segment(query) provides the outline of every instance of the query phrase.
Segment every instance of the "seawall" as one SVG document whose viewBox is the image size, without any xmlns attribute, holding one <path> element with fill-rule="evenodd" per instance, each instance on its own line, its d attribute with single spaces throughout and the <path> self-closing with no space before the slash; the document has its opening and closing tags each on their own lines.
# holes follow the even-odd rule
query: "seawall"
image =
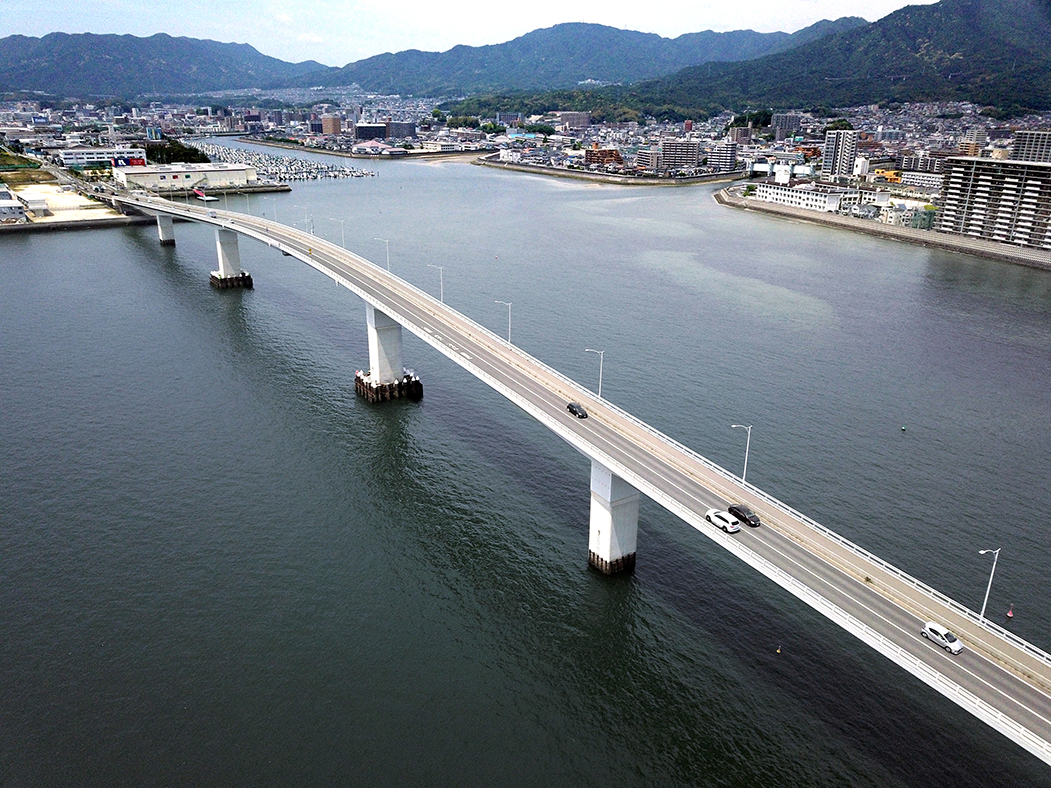
<svg viewBox="0 0 1051 788">
<path fill-rule="evenodd" d="M 963 253 L 1051 271 L 1051 251 L 1012 246 L 989 240 L 883 224 L 874 221 L 803 209 L 741 197 L 729 193 L 729 189 L 723 189 L 712 195 L 719 204 L 749 211 L 754 211 L 812 223 L 954 252 Z"/>
<path fill-rule="evenodd" d="M 627 176 L 570 170 L 561 168 L 495 161 L 491 155 L 478 157 L 473 163 L 484 166 L 542 175 L 629 186 L 662 186 L 666 187 L 683 186 L 719 182 L 727 182 L 740 179 L 745 177 L 745 170 L 728 173 L 720 173 L 684 178 L 667 178 Z"/>
</svg>

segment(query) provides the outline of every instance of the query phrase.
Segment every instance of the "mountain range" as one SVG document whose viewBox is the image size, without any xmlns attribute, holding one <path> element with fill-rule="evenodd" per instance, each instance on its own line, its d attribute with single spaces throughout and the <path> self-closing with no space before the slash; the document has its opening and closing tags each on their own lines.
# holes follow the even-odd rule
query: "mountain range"
<svg viewBox="0 0 1051 788">
<path fill-rule="evenodd" d="M 534 31 L 506 43 L 477 47 L 459 46 L 442 53 L 411 50 L 368 58 L 336 69 L 311 61 L 293 64 L 263 55 L 247 44 L 232 44 L 158 34 L 144 39 L 135 36 L 54 33 L 38 38 L 17 35 L 0 39 L 0 91 L 40 91 L 60 96 L 114 96 L 128 98 L 144 94 L 190 94 L 229 89 L 360 85 L 366 91 L 420 95 L 458 95 L 501 90 L 545 90 L 573 86 L 588 80 L 603 83 L 629 83 L 673 73 L 687 66 L 715 61 L 743 60 L 786 50 L 832 33 L 866 24 L 864 19 L 849 17 L 834 21 L 823 21 L 792 34 L 742 30 L 725 33 L 706 32 L 686 34 L 673 39 L 594 24 L 572 23 Z"/>
<path fill-rule="evenodd" d="M 565 24 L 537 30 L 500 45 L 456 48 L 443 53 L 408 51 L 369 58 L 336 69 L 311 61 L 293 64 L 263 55 L 250 46 L 186 38 L 54 33 L 38 39 L 15 35 L 0 40 L 0 92 L 40 91 L 63 97 L 185 95 L 225 89 L 357 85 L 368 91 L 422 95 L 476 95 L 444 107 L 449 113 L 490 115 L 497 110 L 538 112 L 550 109 L 583 109 L 610 120 L 651 115 L 666 118 L 702 117 L 724 109 L 842 106 L 900 101 L 966 100 L 1011 111 L 1051 109 L 1051 0 L 942 0 L 932 5 L 908 6 L 871 24 L 854 16 L 820 23 L 792 34 L 745 31 L 692 33 L 672 39 L 593 24 Z M 592 89 L 593 83 L 620 83 Z"/>
<path fill-rule="evenodd" d="M 905 7 L 873 23 L 836 32 L 792 49 L 745 62 L 705 64 L 635 85 L 588 90 L 502 94 L 475 97 L 442 107 L 456 115 L 489 115 L 497 111 L 524 111 L 531 114 L 556 109 L 589 109 L 599 118 L 614 119 L 651 115 L 672 119 L 705 117 L 725 109 L 853 106 L 889 102 L 969 101 L 1014 114 L 1027 110 L 1051 110 L 1051 0 L 942 0 L 936 4 Z"/>
<path fill-rule="evenodd" d="M 1045 0 L 942 0 L 934 5 L 906 7 L 866 26 L 839 32 L 788 51 L 745 63 L 721 64 L 710 69 L 693 67 L 636 87 L 638 97 L 657 105 L 695 106 L 700 102 L 729 106 L 846 106 L 892 101 L 966 100 L 985 105 L 1051 109 L 1051 4 Z"/>
<path fill-rule="evenodd" d="M 112 96 L 126 98 L 144 94 L 172 94 L 255 87 L 291 80 L 304 74 L 326 69 L 323 64 L 313 61 L 294 64 L 261 54 L 251 46 L 159 34 L 144 38 L 130 35 L 51 33 L 40 38 L 14 35 L 0 39 L 0 91 L 39 91 L 62 97 Z"/>
<path fill-rule="evenodd" d="M 442 53 L 414 50 L 378 55 L 323 73 L 306 75 L 298 84 L 329 86 L 357 84 L 364 89 L 376 92 L 421 95 L 458 95 L 505 90 L 540 90 L 572 87 L 587 81 L 628 84 L 673 73 L 687 67 L 712 62 L 747 60 L 793 48 L 834 33 L 868 24 L 860 17 L 847 17 L 834 21 L 822 21 L 794 33 L 760 33 L 750 30 L 690 33 L 671 39 L 657 35 L 586 23 L 568 23 L 534 31 L 504 43 L 480 47 L 458 46 Z"/>
</svg>

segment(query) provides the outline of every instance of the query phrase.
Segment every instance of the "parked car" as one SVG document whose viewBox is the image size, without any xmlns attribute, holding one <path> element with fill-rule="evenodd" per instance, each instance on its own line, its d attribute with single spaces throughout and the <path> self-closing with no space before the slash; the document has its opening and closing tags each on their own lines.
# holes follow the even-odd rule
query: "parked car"
<svg viewBox="0 0 1051 788">
<path fill-rule="evenodd" d="M 926 622 L 921 631 L 921 636 L 944 648 L 952 654 L 959 654 L 963 648 L 962 644 L 956 636 L 949 630 L 945 627 L 934 622 Z"/>
<path fill-rule="evenodd" d="M 574 402 L 570 402 L 567 406 L 567 410 L 572 414 L 578 418 L 583 419 L 588 417 L 587 411 L 580 403 Z"/>
<path fill-rule="evenodd" d="M 731 504 L 727 509 L 728 513 L 740 521 L 751 527 L 759 527 L 761 523 L 760 519 L 756 513 L 747 506 L 743 504 Z"/>
<path fill-rule="evenodd" d="M 740 529 L 739 522 L 730 514 L 726 511 L 718 510 L 713 508 L 706 512 L 705 519 L 710 523 L 722 529 L 727 533 L 737 533 Z"/>
</svg>

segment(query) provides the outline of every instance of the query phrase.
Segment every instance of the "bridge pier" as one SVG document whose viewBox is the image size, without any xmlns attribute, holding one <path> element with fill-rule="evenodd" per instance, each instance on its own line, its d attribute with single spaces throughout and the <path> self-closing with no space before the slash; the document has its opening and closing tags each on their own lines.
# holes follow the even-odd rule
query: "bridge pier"
<svg viewBox="0 0 1051 788">
<path fill-rule="evenodd" d="M 591 473 L 591 494 L 589 550 L 589 564 L 605 574 L 633 571 L 635 566 L 640 493 L 632 486 L 593 459 Z"/>
<path fill-rule="evenodd" d="M 239 287 L 252 288 L 253 284 L 251 275 L 241 269 L 237 235 L 234 231 L 216 227 L 215 232 L 219 271 L 211 271 L 210 280 L 212 285 L 221 289 Z"/>
<path fill-rule="evenodd" d="M 366 302 L 366 316 L 369 350 L 369 373 L 357 372 L 355 384 L 356 392 L 371 402 L 383 401 L 404 397 L 417 402 L 422 398 L 422 384 L 417 376 L 407 372 L 403 367 L 402 356 L 402 325 L 386 314 Z"/>
<path fill-rule="evenodd" d="M 175 246 L 175 239 L 173 223 L 173 218 L 169 215 L 158 214 L 156 217 L 159 239 L 161 246 Z"/>
</svg>

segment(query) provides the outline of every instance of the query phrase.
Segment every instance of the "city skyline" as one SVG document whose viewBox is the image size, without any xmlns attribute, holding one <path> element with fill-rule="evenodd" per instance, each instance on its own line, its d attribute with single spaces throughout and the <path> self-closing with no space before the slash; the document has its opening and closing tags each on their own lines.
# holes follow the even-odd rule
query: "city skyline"
<svg viewBox="0 0 1051 788">
<path fill-rule="evenodd" d="M 151 0 L 80 0 L 75 4 L 44 4 L 31 15 L 15 13 L 14 0 L 0 0 L 6 23 L 0 30 L 0 37 L 17 34 L 40 37 L 50 32 L 149 35 L 159 33 L 228 42 L 248 43 L 264 54 L 291 62 L 314 60 L 330 66 L 339 66 L 379 54 L 406 50 L 445 51 L 457 45 L 478 46 L 503 43 L 534 30 L 568 22 L 591 22 L 673 38 L 686 33 L 750 29 L 760 32 L 794 32 L 824 19 L 858 15 L 871 22 L 908 5 L 930 5 L 934 0 L 874 0 L 868 3 L 809 0 L 788 4 L 765 0 L 741 7 L 711 1 L 698 4 L 674 0 L 659 20 L 639 16 L 637 6 L 588 0 L 571 8 L 553 7 L 491 17 L 434 15 L 433 5 L 413 0 L 395 8 L 357 1 L 347 3 L 334 0 L 248 2 L 236 0 L 219 5 L 193 0 L 176 5 L 161 4 Z"/>
</svg>

